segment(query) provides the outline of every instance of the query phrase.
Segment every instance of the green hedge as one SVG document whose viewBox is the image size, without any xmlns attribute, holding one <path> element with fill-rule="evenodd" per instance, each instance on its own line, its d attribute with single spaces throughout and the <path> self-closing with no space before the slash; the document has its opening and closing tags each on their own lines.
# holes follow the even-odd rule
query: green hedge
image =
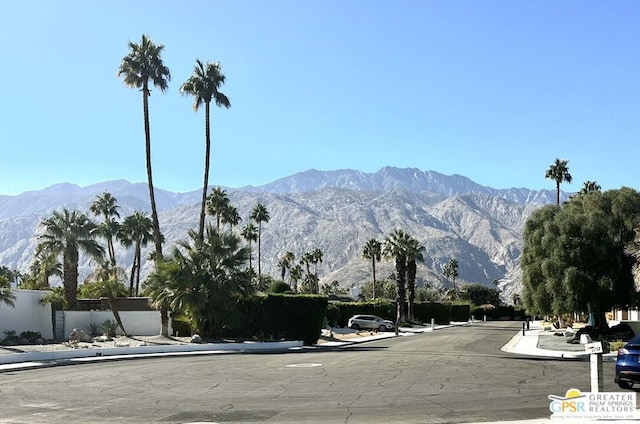
<svg viewBox="0 0 640 424">
<path fill-rule="evenodd" d="M 236 329 L 228 336 L 235 336 L 265 340 L 302 340 L 306 346 L 316 344 L 320 336 L 327 308 L 327 296 L 316 295 L 268 294 L 270 295 L 257 297 L 251 300 L 243 302 L 240 307 L 243 316 L 241 328 Z"/>
<path fill-rule="evenodd" d="M 333 304 L 339 308 L 339 317 L 336 324 L 340 327 L 346 327 L 348 319 L 354 315 L 361 314 L 376 315 L 384 319 L 395 321 L 396 311 L 395 303 L 393 303 L 388 300 L 375 300 L 377 301 L 357 302 L 337 302 Z"/>
<path fill-rule="evenodd" d="M 430 323 L 432 317 L 437 324 L 448 324 L 452 321 L 468 321 L 470 314 L 470 306 L 467 304 L 431 303 L 414 303 L 414 320 L 418 322 Z M 395 321 L 396 317 L 396 303 L 386 300 L 377 300 L 379 301 L 357 302 L 336 302 L 335 304 L 340 311 L 340 315 L 337 321 L 338 326 L 345 327 L 349 318 L 354 315 L 361 314 L 368 314 L 380 316 L 381 318 Z"/>
<path fill-rule="evenodd" d="M 470 313 L 478 320 L 483 320 L 485 315 L 488 320 L 525 320 L 527 315 L 526 311 L 523 307 L 505 306 L 499 306 L 492 309 L 484 309 L 476 307 L 472 308 Z"/>
</svg>

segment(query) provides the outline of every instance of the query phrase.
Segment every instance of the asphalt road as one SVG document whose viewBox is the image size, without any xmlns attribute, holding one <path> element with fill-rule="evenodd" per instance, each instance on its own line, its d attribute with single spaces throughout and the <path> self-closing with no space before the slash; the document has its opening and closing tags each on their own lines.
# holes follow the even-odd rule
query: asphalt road
<svg viewBox="0 0 640 424">
<path fill-rule="evenodd" d="M 522 323 L 516 322 L 487 322 L 405 337 L 401 337 L 336 349 L 304 349 L 296 353 L 272 354 L 228 354 L 118 361 L 20 371 L 0 374 L 0 423 L 193 423 L 197 422 L 240 423 L 456 423 L 541 418 L 549 416 L 549 394 L 563 396 L 569 388 L 590 391 L 589 362 L 540 360 L 503 353 L 499 349 L 516 334 Z M 620 391 L 613 382 L 614 363 L 604 363 L 605 391 Z"/>
</svg>

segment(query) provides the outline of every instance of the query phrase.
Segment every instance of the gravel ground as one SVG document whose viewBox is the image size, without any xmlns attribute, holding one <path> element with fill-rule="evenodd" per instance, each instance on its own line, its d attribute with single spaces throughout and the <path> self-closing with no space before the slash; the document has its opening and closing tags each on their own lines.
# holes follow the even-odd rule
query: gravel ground
<svg viewBox="0 0 640 424">
<path fill-rule="evenodd" d="M 582 344 L 571 344 L 567 342 L 570 338 L 563 336 L 557 336 L 552 332 L 542 332 L 542 330 L 539 334 L 537 347 L 542 349 L 553 350 L 565 351 L 572 352 L 585 352 L 585 346 Z"/>
</svg>

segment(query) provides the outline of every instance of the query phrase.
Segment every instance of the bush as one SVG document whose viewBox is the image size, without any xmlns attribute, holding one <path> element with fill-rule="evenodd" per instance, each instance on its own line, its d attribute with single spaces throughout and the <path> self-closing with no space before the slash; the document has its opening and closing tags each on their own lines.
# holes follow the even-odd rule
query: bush
<svg viewBox="0 0 640 424">
<path fill-rule="evenodd" d="M 242 316 L 240 328 L 229 331 L 226 335 L 231 336 L 248 337 L 263 340 L 302 340 L 306 346 L 315 344 L 320 336 L 327 309 L 327 297 L 318 295 L 270 294 L 239 303 L 239 308 Z"/>
<path fill-rule="evenodd" d="M 376 315 L 384 319 L 395 321 L 395 302 L 392 302 L 386 299 L 380 299 L 380 300 L 361 302 L 336 302 L 335 305 L 340 310 L 340 315 L 337 324 L 340 327 L 345 327 L 349 318 L 355 315 L 361 314 Z"/>
<path fill-rule="evenodd" d="M 118 324 L 113 320 L 106 320 L 101 324 L 99 326 L 100 330 L 104 332 L 107 336 L 111 337 L 115 337 L 116 335 L 116 331 L 118 327 Z"/>
<path fill-rule="evenodd" d="M 178 318 L 173 318 L 171 323 L 172 329 L 172 336 L 178 336 L 187 337 L 192 335 L 192 329 L 191 324 L 186 318 L 180 317 Z"/>
<path fill-rule="evenodd" d="M 272 294 L 287 293 L 292 293 L 292 289 L 289 285 L 282 281 L 274 281 L 269 287 L 268 292 Z"/>
<path fill-rule="evenodd" d="M 327 322 L 330 327 L 335 327 L 337 324 L 340 318 L 340 311 L 339 307 L 335 304 L 330 302 L 327 306 L 326 317 Z"/>
</svg>

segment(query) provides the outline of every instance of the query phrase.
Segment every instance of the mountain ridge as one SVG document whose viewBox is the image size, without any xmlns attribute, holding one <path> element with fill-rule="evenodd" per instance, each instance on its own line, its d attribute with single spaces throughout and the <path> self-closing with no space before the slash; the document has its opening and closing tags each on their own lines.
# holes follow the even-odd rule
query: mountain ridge
<svg viewBox="0 0 640 424">
<path fill-rule="evenodd" d="M 361 285 L 370 278 L 370 263 L 361 258 L 362 247 L 371 237 L 381 240 L 395 228 L 405 229 L 425 246 L 425 261 L 419 267 L 419 283 L 443 288 L 449 283 L 442 277 L 441 266 L 454 256 L 460 264 L 460 282 L 477 282 L 487 285 L 498 279 L 506 294 L 517 290 L 520 282 L 519 261 L 522 245 L 522 229 L 530 213 L 538 207 L 555 201 L 555 190 L 495 189 L 478 185 L 466 177 L 408 168 L 385 167 L 374 173 L 351 170 L 326 171 L 308 170 L 258 187 L 226 188 L 232 204 L 237 207 L 245 225 L 254 206 L 263 202 L 272 218 L 263 224 L 264 232 L 262 243 L 263 270 L 275 278 L 279 276 L 277 261 L 289 249 L 299 258 L 304 252 L 319 248 L 324 252 L 324 260 L 320 268 L 321 283 L 336 280 L 345 286 Z M 91 202 L 106 189 L 118 200 L 123 218 L 137 209 L 148 213 L 148 191 L 145 183 L 130 183 L 124 180 L 113 180 L 82 187 L 69 183 L 56 184 L 41 191 L 31 191 L 15 196 L 0 196 L 0 265 L 27 272 L 37 240 L 39 222 L 53 210 L 65 208 L 88 212 Z M 201 190 L 181 193 L 155 189 L 162 231 L 166 238 L 165 251 L 169 253 L 171 245 L 187 238 L 187 230 L 197 227 Z M 118 245 L 116 251 L 118 263 L 128 267 L 134 253 Z M 392 264 L 382 261 L 379 276 L 383 278 L 392 272 Z M 93 265 L 84 257 L 79 274 L 87 276 Z M 149 261 L 142 270 L 145 275 L 153 269 Z M 150 245 L 143 253 L 144 258 L 150 250 Z M 563 192 L 562 199 L 569 197 Z"/>
</svg>

